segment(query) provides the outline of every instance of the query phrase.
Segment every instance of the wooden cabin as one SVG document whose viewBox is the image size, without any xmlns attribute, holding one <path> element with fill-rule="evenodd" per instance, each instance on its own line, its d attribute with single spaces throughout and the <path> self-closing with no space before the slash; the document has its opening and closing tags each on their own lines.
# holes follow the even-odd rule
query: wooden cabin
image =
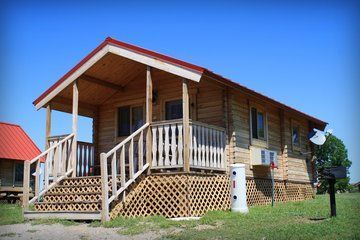
<svg viewBox="0 0 360 240">
<path fill-rule="evenodd" d="M 12 124 L 8 123 L 0 122 L 0 199 L 5 200 L 10 202 L 18 200 L 23 191 L 23 177 L 24 161 L 28 161 L 42 153 L 32 140 L 19 125 Z"/>
<path fill-rule="evenodd" d="M 23 204 L 26 209 L 29 204 L 34 204 L 36 211 L 24 212 L 27 218 L 56 217 L 75 219 L 101 219 L 105 221 L 118 215 L 132 216 L 162 215 L 170 217 L 200 216 L 209 210 L 229 209 L 230 201 L 229 166 L 233 163 L 246 163 L 247 198 L 250 205 L 271 203 L 271 186 L 269 166 L 255 164 L 257 153 L 267 150 L 271 152 L 277 163 L 275 174 L 276 201 L 295 201 L 313 197 L 314 192 L 312 186 L 314 167 L 312 148 L 306 135 L 312 128 L 325 129 L 326 123 L 214 73 L 205 68 L 110 38 L 107 39 L 33 102 L 37 109 L 46 108 L 46 128 L 47 150 L 27 164 L 24 171 L 24 185 L 28 185 L 30 164 L 38 165 L 40 158 L 46 158 L 44 190 L 40 192 L 39 187 L 35 187 L 35 196 Z M 72 128 L 69 135 L 51 136 L 51 114 L 54 109 L 72 114 Z M 78 141 L 78 115 L 93 118 L 92 142 L 86 143 Z"/>
</svg>

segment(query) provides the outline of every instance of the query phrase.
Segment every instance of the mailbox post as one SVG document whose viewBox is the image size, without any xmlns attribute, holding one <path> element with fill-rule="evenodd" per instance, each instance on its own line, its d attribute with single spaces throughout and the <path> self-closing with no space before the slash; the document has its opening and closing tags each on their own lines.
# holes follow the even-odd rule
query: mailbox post
<svg viewBox="0 0 360 240">
<path fill-rule="evenodd" d="M 336 204 L 335 191 L 335 187 L 336 179 L 341 179 L 346 178 L 346 167 L 342 166 L 338 166 L 336 167 L 331 167 L 325 168 L 322 174 L 323 177 L 328 180 L 329 186 L 330 203 L 331 213 L 331 217 L 336 217 Z"/>
</svg>

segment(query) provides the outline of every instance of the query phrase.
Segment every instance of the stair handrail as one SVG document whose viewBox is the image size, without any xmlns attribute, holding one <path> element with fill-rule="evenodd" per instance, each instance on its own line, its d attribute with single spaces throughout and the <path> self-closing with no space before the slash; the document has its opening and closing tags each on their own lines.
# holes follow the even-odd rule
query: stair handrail
<svg viewBox="0 0 360 240">
<path fill-rule="evenodd" d="M 123 193 L 122 201 L 126 200 L 125 199 L 125 190 L 149 167 L 149 163 L 143 164 L 144 156 L 143 148 L 144 140 L 144 132 L 150 125 L 149 123 L 145 123 L 145 124 L 117 145 L 112 149 L 106 153 L 101 153 L 100 156 L 101 178 L 102 190 L 102 209 L 101 213 L 102 217 L 102 221 L 109 221 L 109 206 L 112 201 L 116 199 L 119 195 Z M 138 149 L 138 170 L 135 174 L 134 169 L 133 155 L 134 153 L 134 140 L 139 134 Z M 128 179 L 126 182 L 125 169 L 125 148 L 129 141 L 129 174 Z M 119 189 L 117 189 L 117 151 L 120 150 L 120 177 L 121 185 Z M 110 171 L 111 171 L 111 195 L 109 198 L 109 190 L 108 167 L 108 158 L 111 157 Z M 146 134 L 150 134 L 150 131 L 146 131 Z"/>
<path fill-rule="evenodd" d="M 69 150 L 72 149 L 66 146 L 69 140 L 73 140 L 75 134 L 73 132 L 57 143 L 51 146 L 46 150 L 40 154 L 29 161 L 25 161 L 24 164 L 23 192 L 23 198 L 22 200 L 24 209 L 27 209 L 29 205 L 33 203 L 37 200 L 43 195 L 50 189 L 57 185 L 63 179 L 71 174 L 74 169 L 74 166 L 71 166 L 71 154 L 65 150 Z M 49 161 L 54 161 L 55 165 L 63 164 L 63 170 L 62 175 L 58 178 L 58 173 L 56 167 L 54 170 L 55 174 L 53 182 L 48 186 L 49 178 L 49 172 L 47 168 Z M 30 178 L 31 164 L 36 163 L 35 180 L 35 187 L 34 196 L 29 201 L 30 182 Z M 45 158 L 44 162 L 46 166 L 45 168 L 44 179 L 45 181 L 44 188 L 40 193 L 40 162 Z M 49 154 L 53 154 L 54 155 L 49 157 Z M 67 163 L 67 170 L 65 169 Z M 60 157 L 63 159 L 58 159 Z M 66 160 L 67 162 L 62 162 Z M 51 158 L 54 157 L 54 160 Z"/>
</svg>

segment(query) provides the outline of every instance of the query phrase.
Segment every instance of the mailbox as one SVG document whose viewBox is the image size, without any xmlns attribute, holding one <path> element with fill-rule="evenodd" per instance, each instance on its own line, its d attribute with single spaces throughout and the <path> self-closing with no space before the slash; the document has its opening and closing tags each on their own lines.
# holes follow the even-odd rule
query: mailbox
<svg viewBox="0 0 360 240">
<path fill-rule="evenodd" d="M 328 167 L 323 170 L 322 175 L 324 178 L 329 179 L 343 179 L 347 177 L 347 174 L 346 167 L 342 166 L 337 166 L 335 167 Z"/>
</svg>

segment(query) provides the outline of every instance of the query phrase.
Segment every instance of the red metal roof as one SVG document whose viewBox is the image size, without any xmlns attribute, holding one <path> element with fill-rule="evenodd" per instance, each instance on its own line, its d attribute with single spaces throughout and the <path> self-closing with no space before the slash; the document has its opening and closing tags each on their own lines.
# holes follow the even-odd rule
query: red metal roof
<svg viewBox="0 0 360 240">
<path fill-rule="evenodd" d="M 31 160 L 42 152 L 40 150 L 32 140 L 19 125 L 12 124 L 8 123 L 0 122 L 0 159 L 20 160 L 24 161 L 27 160 Z"/>
<path fill-rule="evenodd" d="M 288 110 L 304 116 L 315 122 L 319 124 L 324 128 L 328 124 L 321 120 L 295 109 L 275 100 L 268 97 L 228 79 L 205 68 L 186 62 L 152 51 L 130 44 L 119 41 L 109 37 L 107 37 L 104 41 L 80 62 L 76 65 L 53 85 L 37 98 L 33 103 L 35 105 L 39 103 L 43 99 L 53 90 L 62 83 L 66 79 L 106 45 L 111 44 L 117 46 L 149 56 L 153 58 L 186 68 L 193 71 L 198 72 L 216 79 L 224 84 L 236 89 L 240 89 L 247 93 L 271 102 L 276 105 L 285 110 Z"/>
</svg>

